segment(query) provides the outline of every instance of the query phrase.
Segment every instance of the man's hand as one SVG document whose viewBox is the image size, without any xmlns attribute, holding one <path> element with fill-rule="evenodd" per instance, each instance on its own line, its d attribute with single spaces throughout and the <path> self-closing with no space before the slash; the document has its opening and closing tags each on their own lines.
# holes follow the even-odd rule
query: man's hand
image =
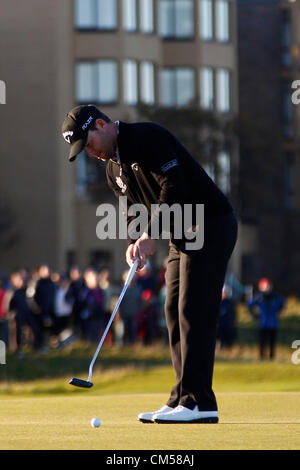
<svg viewBox="0 0 300 470">
<path fill-rule="evenodd" d="M 138 258 L 139 260 L 139 264 L 137 270 L 138 271 L 143 269 L 147 262 L 147 258 L 153 254 L 155 250 L 155 240 L 150 238 L 148 234 L 144 233 L 134 244 L 130 244 L 126 252 L 126 260 L 130 267 L 133 265 L 135 259 Z"/>
<path fill-rule="evenodd" d="M 126 262 L 131 268 L 134 263 L 135 259 L 133 255 L 133 253 L 134 243 L 133 243 L 129 245 L 126 252 Z"/>
</svg>

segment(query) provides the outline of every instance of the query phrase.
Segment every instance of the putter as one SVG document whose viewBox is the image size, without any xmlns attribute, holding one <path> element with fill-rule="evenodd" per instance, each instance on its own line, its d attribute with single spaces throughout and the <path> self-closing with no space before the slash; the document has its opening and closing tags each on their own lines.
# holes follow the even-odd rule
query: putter
<svg viewBox="0 0 300 470">
<path fill-rule="evenodd" d="M 127 289 L 130 284 L 133 277 L 136 271 L 138 264 L 138 259 L 136 259 L 130 270 L 128 274 L 119 298 L 108 323 L 101 339 L 96 350 L 89 367 L 88 381 L 76 378 L 72 378 L 69 382 L 69 384 L 79 387 L 84 388 L 90 388 L 94 385 L 91 381 L 92 377 L 93 367 L 96 359 L 99 353 L 104 341 L 111 324 L 116 314 Z"/>
</svg>

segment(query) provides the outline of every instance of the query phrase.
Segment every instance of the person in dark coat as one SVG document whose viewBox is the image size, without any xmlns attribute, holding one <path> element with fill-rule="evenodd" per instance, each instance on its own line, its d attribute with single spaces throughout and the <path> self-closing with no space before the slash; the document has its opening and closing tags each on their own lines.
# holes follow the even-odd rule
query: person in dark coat
<svg viewBox="0 0 300 470">
<path fill-rule="evenodd" d="M 83 328 L 82 321 L 80 315 L 81 308 L 80 297 L 80 291 L 85 287 L 85 282 L 82 276 L 82 272 L 79 268 L 74 266 L 70 271 L 69 276 L 71 281 L 68 290 L 66 294 L 66 299 L 72 306 L 71 321 L 73 324 L 74 330 L 79 333 L 83 339 Z"/>
<path fill-rule="evenodd" d="M 34 348 L 39 349 L 40 345 L 37 325 L 33 314 L 29 307 L 26 294 L 26 286 L 24 281 L 20 273 L 16 272 L 11 274 L 11 282 L 14 292 L 10 301 L 9 306 L 9 311 L 13 311 L 15 313 L 16 331 L 17 354 L 21 357 L 23 355 L 22 350 L 22 339 L 23 327 L 26 325 L 30 327 L 33 334 L 34 340 Z"/>
<path fill-rule="evenodd" d="M 235 328 L 235 317 L 236 315 L 234 302 L 232 298 L 232 291 L 230 287 L 226 285 L 224 285 L 222 293 L 222 299 L 218 323 L 217 338 L 219 340 L 221 348 L 225 347 L 228 348 L 232 347 L 234 342 L 236 333 Z"/>
<path fill-rule="evenodd" d="M 166 300 L 165 307 L 172 359 L 176 380 L 165 405 L 160 410 L 138 414 L 138 419 L 142 422 L 173 423 L 218 422 L 218 412 L 216 398 L 212 388 L 212 384 L 217 323 L 227 265 L 237 240 L 237 221 L 232 207 L 227 198 L 198 163 L 171 132 L 157 124 L 149 122 L 127 123 L 120 121 L 114 122 L 93 105 L 83 105 L 75 108 L 66 115 L 62 128 L 63 137 L 70 145 L 69 160 L 73 161 L 84 150 L 87 156 L 107 162 L 106 171 L 108 185 L 123 204 L 124 211 L 127 216 L 128 244 L 126 259 L 130 267 L 138 259 L 138 270 L 143 269 L 147 262 L 147 258 L 155 253 L 155 242 L 165 230 L 163 226 L 167 218 L 163 216 L 163 208 L 171 208 L 175 203 L 186 215 L 188 203 L 190 210 L 188 223 L 184 218 L 169 222 L 170 245 L 166 276 Z M 146 211 L 146 219 L 138 231 L 135 225 L 137 219 L 126 208 L 124 197 L 129 208 L 140 203 Z"/>
<path fill-rule="evenodd" d="M 92 269 L 87 269 L 84 273 L 85 286 L 80 291 L 79 297 L 80 307 L 80 312 L 83 328 L 84 340 L 94 343 L 98 343 L 105 328 L 104 295 L 98 284 L 98 277 L 96 272 Z"/>
<path fill-rule="evenodd" d="M 37 322 L 38 328 L 39 343 L 41 344 L 41 347 L 46 349 L 47 345 L 45 343 L 45 334 L 46 330 L 50 335 L 53 331 L 54 323 L 54 307 L 56 287 L 50 276 L 50 268 L 46 265 L 41 265 L 39 269 L 39 279 L 37 282 L 34 296 L 34 300 L 38 308 L 38 313 L 37 311 L 35 317 Z"/>
<path fill-rule="evenodd" d="M 136 281 L 136 274 L 130 284 L 122 301 L 119 308 L 119 311 L 124 327 L 123 344 L 133 344 L 137 341 L 138 321 L 138 315 L 140 312 L 142 304 L 141 297 L 141 289 L 138 285 Z M 128 270 L 123 273 L 123 281 L 125 282 L 128 274 Z"/>
<path fill-rule="evenodd" d="M 4 342 L 7 350 L 9 346 L 9 336 L 8 315 L 8 310 L 9 302 L 7 299 L 8 292 L 6 287 L 2 281 L 0 281 L 0 340 Z"/>
<path fill-rule="evenodd" d="M 271 360 L 275 358 L 277 338 L 279 326 L 279 315 L 285 303 L 284 297 L 277 295 L 274 290 L 272 282 L 266 278 L 262 278 L 258 284 L 259 293 L 253 300 L 248 303 L 248 307 L 254 318 L 258 319 L 259 347 L 260 355 L 260 359 L 264 360 L 267 346 L 269 346 L 269 357 Z"/>
</svg>

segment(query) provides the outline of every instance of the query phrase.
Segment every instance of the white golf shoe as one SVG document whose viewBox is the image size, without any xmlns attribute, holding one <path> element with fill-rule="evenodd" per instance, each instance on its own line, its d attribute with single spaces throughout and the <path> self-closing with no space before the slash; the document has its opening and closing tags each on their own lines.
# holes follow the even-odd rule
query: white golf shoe
<svg viewBox="0 0 300 470">
<path fill-rule="evenodd" d="M 161 408 L 161 409 L 151 412 L 140 413 L 138 416 L 138 420 L 139 420 L 144 423 L 153 423 L 153 416 L 162 413 L 166 413 L 175 409 L 165 405 Z"/>
<path fill-rule="evenodd" d="M 181 405 L 178 405 L 177 407 L 167 412 L 158 412 L 154 414 L 152 418 L 155 423 L 163 423 L 167 424 L 178 423 L 218 423 L 218 411 L 199 411 L 197 404 L 193 410 L 192 410 Z"/>
</svg>

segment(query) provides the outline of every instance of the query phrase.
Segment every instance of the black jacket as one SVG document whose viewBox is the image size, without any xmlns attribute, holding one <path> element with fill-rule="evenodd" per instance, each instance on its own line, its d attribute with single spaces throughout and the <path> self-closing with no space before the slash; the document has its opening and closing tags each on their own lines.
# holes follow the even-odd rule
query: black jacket
<svg viewBox="0 0 300 470">
<path fill-rule="evenodd" d="M 200 164 L 195 160 L 173 134 L 166 129 L 152 122 L 130 123 L 119 122 L 118 147 L 120 159 L 120 164 L 110 160 L 107 165 L 106 170 L 108 184 L 117 196 L 126 196 L 128 206 L 137 203 L 146 205 L 149 215 L 151 211 L 151 204 L 160 204 L 165 203 L 170 206 L 174 203 L 185 204 L 204 204 L 204 213 L 207 218 L 232 212 L 232 207 L 226 197 L 207 174 Z M 157 212 L 148 223 L 147 231 L 152 223 L 160 224 L 160 218 Z M 134 217 L 127 217 L 128 225 Z"/>
<path fill-rule="evenodd" d="M 15 291 L 10 301 L 9 306 L 9 310 L 11 311 L 15 311 L 18 318 L 23 318 L 27 316 L 25 315 L 30 315 L 31 313 L 27 300 L 26 293 L 26 288 L 20 288 Z"/>
</svg>

